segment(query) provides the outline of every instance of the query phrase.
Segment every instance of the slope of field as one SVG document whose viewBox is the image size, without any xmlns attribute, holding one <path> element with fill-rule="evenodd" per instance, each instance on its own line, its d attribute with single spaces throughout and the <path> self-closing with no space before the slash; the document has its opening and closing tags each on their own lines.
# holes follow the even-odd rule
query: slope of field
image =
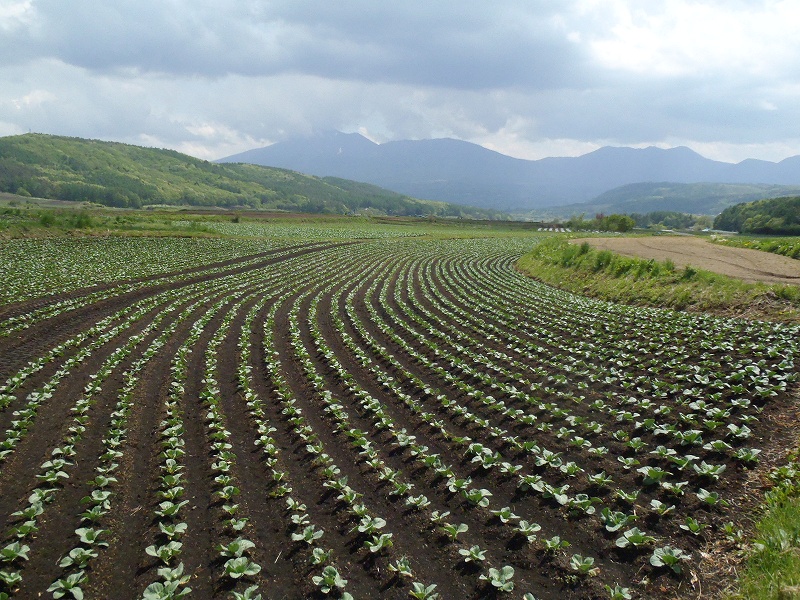
<svg viewBox="0 0 800 600">
<path fill-rule="evenodd" d="M 571 241 L 576 244 L 587 240 L 594 248 L 606 249 L 625 255 L 661 261 L 670 260 L 678 267 L 682 268 L 688 265 L 750 282 L 758 282 L 788 284 L 800 284 L 800 261 L 774 254 L 755 250 L 718 245 L 699 238 L 687 236 L 660 236 L 635 238 L 622 237 L 618 238 L 589 238 Z"/>
<path fill-rule="evenodd" d="M 65 294 L 6 302 L 0 312 L 0 528 L 3 560 L 0 592 L 22 599 L 79 588 L 86 598 L 166 598 L 231 598 L 259 592 L 266 598 L 409 598 L 523 597 L 577 599 L 620 597 L 669 598 L 718 591 L 726 582 L 719 558 L 736 547 L 725 538 L 726 523 L 746 528 L 748 508 L 759 502 L 761 479 L 795 437 L 798 327 L 610 305 L 555 290 L 517 273 L 514 264 L 536 239 L 521 236 L 490 239 L 316 239 L 275 241 L 263 250 L 96 287 L 72 287 Z"/>
</svg>

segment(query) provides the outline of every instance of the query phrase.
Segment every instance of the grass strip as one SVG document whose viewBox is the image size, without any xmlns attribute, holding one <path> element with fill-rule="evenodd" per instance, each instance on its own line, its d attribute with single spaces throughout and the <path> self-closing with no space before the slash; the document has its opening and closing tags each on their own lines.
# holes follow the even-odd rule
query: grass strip
<svg viewBox="0 0 800 600">
<path fill-rule="evenodd" d="M 518 261 L 517 266 L 520 271 L 539 280 L 562 289 L 609 301 L 641 306 L 661 307 L 739 317 L 794 323 L 800 322 L 800 286 L 762 283 L 747 283 L 740 280 L 689 266 L 679 270 L 671 261 L 657 261 L 623 256 L 608 250 L 593 249 L 589 243 L 570 244 L 565 236 L 554 236 L 544 240 Z"/>
<path fill-rule="evenodd" d="M 720 244 L 734 247 L 754 249 L 764 251 L 781 255 L 796 259 L 800 259 L 800 237 L 768 237 L 746 236 L 739 235 L 735 237 L 724 237 L 713 235 L 709 239 L 713 242 Z"/>
<path fill-rule="evenodd" d="M 766 494 L 761 517 L 755 528 L 754 541 L 750 544 L 744 570 L 735 586 L 736 590 L 728 598 L 732 600 L 800 600 L 800 488 L 799 482 L 800 468 L 796 456 L 787 465 L 773 471 L 772 477 L 777 485 Z"/>
</svg>

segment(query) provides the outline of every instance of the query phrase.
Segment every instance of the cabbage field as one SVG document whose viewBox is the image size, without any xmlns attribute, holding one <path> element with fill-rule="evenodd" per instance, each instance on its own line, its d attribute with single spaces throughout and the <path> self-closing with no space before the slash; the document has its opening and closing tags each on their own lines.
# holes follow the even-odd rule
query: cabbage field
<svg viewBox="0 0 800 600">
<path fill-rule="evenodd" d="M 515 271 L 515 262 L 538 241 L 535 234 L 452 238 L 395 231 L 382 235 L 316 229 L 285 236 L 206 239 L 118 238 L 0 241 L 3 282 L 0 328 L 0 598 L 197 599 L 366 598 L 692 598 L 724 584 L 719 566 L 747 526 L 748 510 L 761 502 L 769 468 L 779 467 L 792 438 L 800 331 L 794 326 L 613 305 L 555 290 Z"/>
</svg>

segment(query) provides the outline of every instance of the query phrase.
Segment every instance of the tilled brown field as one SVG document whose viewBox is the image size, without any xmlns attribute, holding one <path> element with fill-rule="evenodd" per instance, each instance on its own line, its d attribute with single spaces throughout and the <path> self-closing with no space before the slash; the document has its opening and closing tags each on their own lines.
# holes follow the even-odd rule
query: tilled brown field
<svg viewBox="0 0 800 600">
<path fill-rule="evenodd" d="M 678 267 L 682 268 L 688 265 L 751 282 L 780 283 L 794 285 L 800 284 L 800 261 L 780 255 L 751 249 L 733 247 L 714 244 L 706 240 L 689 236 L 662 236 L 652 237 L 589 238 L 571 241 L 576 244 L 587 240 L 594 248 L 610 250 L 623 255 L 662 261 L 671 260 Z"/>
<path fill-rule="evenodd" d="M 745 526 L 749 509 L 759 502 L 768 469 L 779 464 L 795 432 L 798 328 L 607 305 L 560 292 L 519 275 L 513 266 L 531 240 L 492 240 L 315 242 L 277 247 L 258 255 L 128 283 L 111 284 L 0 307 L 0 485 L 0 516 L 3 520 L 1 592 L 13 597 L 158 598 L 325 598 L 486 598 L 623 598 L 667 598 L 719 592 L 727 576 L 725 555 L 736 548 L 730 534 Z"/>
</svg>

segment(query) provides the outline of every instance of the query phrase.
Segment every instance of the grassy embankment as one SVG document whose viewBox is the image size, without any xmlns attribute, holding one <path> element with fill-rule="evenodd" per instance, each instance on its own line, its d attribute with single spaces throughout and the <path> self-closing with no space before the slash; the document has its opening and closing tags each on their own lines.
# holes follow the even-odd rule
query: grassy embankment
<svg viewBox="0 0 800 600">
<path fill-rule="evenodd" d="M 730 600 L 800 600 L 800 465 L 796 452 L 789 464 L 772 473 L 777 486 L 765 494 L 765 501 L 760 515 L 756 515 L 757 521 L 751 542 L 745 549 L 747 556 L 743 571 L 730 596 Z"/>
<path fill-rule="evenodd" d="M 792 237 L 774 237 L 742 236 L 740 235 L 734 238 L 711 236 L 710 240 L 718 244 L 736 247 L 760 250 L 785 256 L 796 259 L 800 259 L 800 237 L 796 236 Z"/>
<path fill-rule="evenodd" d="M 636 305 L 662 307 L 684 310 L 710 312 L 723 315 L 800 323 L 800 287 L 791 285 L 757 284 L 746 283 L 736 279 L 691 267 L 679 269 L 670 261 L 659 261 L 625 257 L 607 250 L 593 250 L 588 243 L 570 244 L 565 237 L 553 237 L 544 241 L 519 260 L 518 266 L 520 270 L 540 280 L 563 289 L 610 301 Z"/>
<path fill-rule="evenodd" d="M 800 323 L 800 286 L 749 284 L 724 276 L 692 268 L 676 269 L 672 263 L 624 257 L 606 250 L 595 250 L 587 243 L 571 244 L 563 237 L 546 239 L 518 262 L 520 270 L 538 279 L 561 288 L 615 302 L 737 315 Z M 800 451 L 796 451 L 787 459 L 788 463 L 770 474 L 776 487 L 766 493 L 761 510 L 752 516 L 754 527 L 742 541 L 741 549 L 745 557 L 739 580 L 731 584 L 730 598 L 737 600 L 800 600 Z"/>
</svg>

